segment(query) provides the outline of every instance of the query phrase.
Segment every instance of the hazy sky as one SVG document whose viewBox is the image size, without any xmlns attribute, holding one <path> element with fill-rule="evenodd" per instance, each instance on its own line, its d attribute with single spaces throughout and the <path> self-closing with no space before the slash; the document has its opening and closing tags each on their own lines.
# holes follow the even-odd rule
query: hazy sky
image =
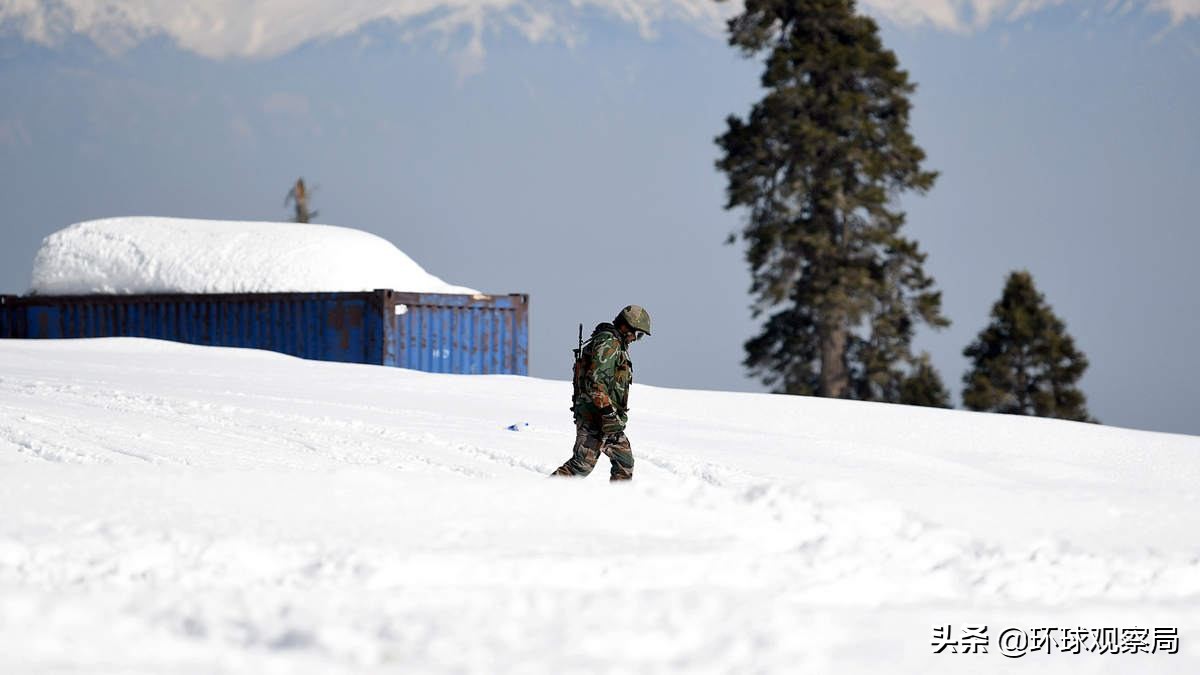
<svg viewBox="0 0 1200 675">
<path fill-rule="evenodd" d="M 318 187 L 312 201 L 323 221 L 382 234 L 445 280 L 492 291 L 532 294 L 532 374 L 566 380 L 578 322 L 593 325 L 631 301 L 647 306 L 655 322 L 655 336 L 633 348 L 639 383 L 695 388 L 760 390 L 741 368 L 742 343 L 755 332 L 741 247 L 722 243 L 742 217 L 722 210 L 724 178 L 712 167 L 726 114 L 744 114 L 758 95 L 758 64 L 739 58 L 721 39 L 721 22 L 737 5 L 694 0 L 282 2 L 73 0 L 51 3 L 0 1 L 0 292 L 25 292 L 34 253 L 42 237 L 75 221 L 117 215 L 159 215 L 239 219 L 287 219 L 283 196 L 298 175 Z M 968 0 L 872 0 L 859 5 L 880 20 L 885 41 L 918 84 L 912 131 L 942 177 L 928 196 L 905 198 L 910 234 L 921 242 L 953 326 L 918 338 L 956 395 L 967 363 L 960 352 L 981 329 L 1010 269 L 1027 268 L 1093 364 L 1082 382 L 1093 414 L 1108 424 L 1200 434 L 1196 411 L 1200 393 L 1200 275 L 1193 261 L 1200 237 L 1194 202 L 1200 179 L 1200 0 Z"/>
</svg>

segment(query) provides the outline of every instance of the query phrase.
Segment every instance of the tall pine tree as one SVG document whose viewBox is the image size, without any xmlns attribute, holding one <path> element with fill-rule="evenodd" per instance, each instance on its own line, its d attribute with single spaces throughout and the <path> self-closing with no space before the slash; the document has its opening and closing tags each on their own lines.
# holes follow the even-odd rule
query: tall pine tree
<svg viewBox="0 0 1200 675">
<path fill-rule="evenodd" d="M 1014 271 L 1008 278 L 1001 298 L 992 308 L 990 322 L 963 354 L 972 360 L 972 367 L 964 376 L 963 404 L 971 410 L 1050 417 L 1081 421 L 1093 421 L 1086 409 L 1086 398 L 1076 383 L 1089 365 L 1085 355 L 1077 350 L 1062 321 L 1054 313 L 1036 288 L 1029 271 Z"/>
<path fill-rule="evenodd" d="M 902 191 L 926 192 L 938 175 L 920 167 L 925 156 L 908 131 L 911 84 L 893 52 L 883 47 L 874 20 L 856 13 L 854 0 L 746 0 L 744 12 L 728 22 L 730 44 L 747 56 L 766 55 L 761 83 L 767 92 L 745 119 L 729 116 L 727 131 L 716 140 L 724 153 L 716 166 L 728 176 L 726 209 L 745 208 L 748 218 L 740 233 L 751 270 L 755 317 L 769 312 L 761 333 L 746 343 L 746 367 L 779 392 L 907 403 L 905 379 L 928 376 L 932 366 L 912 355 L 911 343 L 917 322 L 941 328 L 949 323 L 941 314 L 941 297 L 922 268 L 925 257 L 915 242 L 899 234 L 906 217 L 893 204 Z"/>
</svg>

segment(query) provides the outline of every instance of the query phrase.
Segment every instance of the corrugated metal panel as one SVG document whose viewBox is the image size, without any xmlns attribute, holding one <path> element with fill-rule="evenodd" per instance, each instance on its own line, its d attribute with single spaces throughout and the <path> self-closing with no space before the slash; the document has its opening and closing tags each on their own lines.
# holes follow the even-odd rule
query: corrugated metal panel
<svg viewBox="0 0 1200 675">
<path fill-rule="evenodd" d="M 521 294 L 493 296 L 393 293 L 390 297 L 395 322 L 394 343 L 388 348 L 389 364 L 432 372 L 479 374 L 528 374 L 528 296 Z"/>
<path fill-rule="evenodd" d="M 17 296 L 0 295 L 0 338 L 12 338 L 17 336 L 19 332 L 15 324 L 21 313 L 15 311 L 15 303 L 18 299 Z"/>
<path fill-rule="evenodd" d="M 28 338 L 149 337 L 203 345 L 267 349 L 305 358 L 358 363 L 383 363 L 382 351 L 371 351 L 367 331 L 382 328 L 382 306 L 377 293 L 299 293 L 295 294 L 246 294 L 46 297 L 32 296 L 6 301 L 3 322 L 14 327 L 6 336 Z M 367 320 L 373 311 L 376 321 Z"/>
<path fill-rule="evenodd" d="M 480 296 L 405 293 L 386 290 L 360 293 L 298 293 L 124 296 L 0 296 L 0 337 L 23 338 L 144 337 L 207 345 L 265 349 L 310 359 L 396 366 L 443 373 L 528 373 L 528 295 Z"/>
</svg>

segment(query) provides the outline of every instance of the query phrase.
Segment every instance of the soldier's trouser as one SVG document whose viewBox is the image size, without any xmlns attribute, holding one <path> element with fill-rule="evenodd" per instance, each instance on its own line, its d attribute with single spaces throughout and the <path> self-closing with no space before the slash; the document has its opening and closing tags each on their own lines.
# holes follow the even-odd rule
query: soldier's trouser
<svg viewBox="0 0 1200 675">
<path fill-rule="evenodd" d="M 601 452 L 609 457 L 611 465 L 610 480 L 631 480 L 633 471 L 634 459 L 628 439 L 623 432 L 607 436 L 598 431 L 592 430 L 582 425 L 577 425 L 577 435 L 571 458 L 551 475 L 570 476 L 588 476 L 594 468 Z"/>
</svg>

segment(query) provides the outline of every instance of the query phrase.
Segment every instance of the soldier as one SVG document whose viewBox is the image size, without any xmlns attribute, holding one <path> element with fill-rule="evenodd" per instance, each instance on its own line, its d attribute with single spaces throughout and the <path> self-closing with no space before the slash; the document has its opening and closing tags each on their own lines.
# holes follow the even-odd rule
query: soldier
<svg viewBox="0 0 1200 675">
<path fill-rule="evenodd" d="M 624 432 L 627 421 L 629 388 L 632 382 L 633 369 L 627 351 L 630 344 L 650 333 L 650 318 L 645 309 L 636 305 L 625 306 L 612 323 L 598 324 L 589 339 L 578 352 L 574 369 L 574 389 L 572 410 L 577 429 L 577 434 L 572 457 L 552 474 L 558 476 L 587 476 L 593 469 L 601 453 L 609 457 L 611 464 L 610 480 L 631 480 L 634 460 L 629 441 Z"/>
</svg>

